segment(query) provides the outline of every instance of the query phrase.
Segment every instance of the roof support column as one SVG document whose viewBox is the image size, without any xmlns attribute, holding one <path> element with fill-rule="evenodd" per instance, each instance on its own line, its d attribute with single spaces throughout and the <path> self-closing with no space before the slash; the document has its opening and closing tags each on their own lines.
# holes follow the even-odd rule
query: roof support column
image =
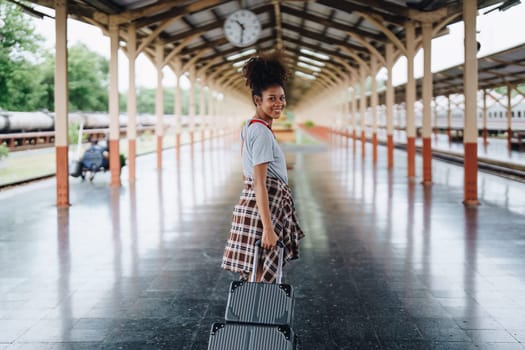
<svg viewBox="0 0 525 350">
<path fill-rule="evenodd" d="M 69 200 L 68 147 L 69 143 L 68 138 L 68 74 L 67 69 L 68 65 L 67 48 L 67 22 L 68 4 L 67 0 L 55 0 L 55 8 L 56 12 L 55 17 L 56 49 L 55 78 L 55 93 L 54 97 L 55 111 L 55 123 L 56 177 L 56 203 L 57 207 L 67 207 L 70 205 Z"/>
<path fill-rule="evenodd" d="M 156 121 L 157 150 L 157 168 L 160 169 L 162 168 L 162 157 L 163 143 L 164 121 L 164 111 L 163 88 L 163 71 L 164 51 L 162 42 L 157 41 L 155 45 L 155 57 L 157 78 L 156 95 L 155 101 Z"/>
<path fill-rule="evenodd" d="M 175 145 L 178 152 L 180 150 L 181 140 L 181 123 L 182 115 L 181 82 L 181 73 L 179 69 L 178 71 L 174 72 L 176 76 L 176 85 L 174 95 L 174 104 L 175 126 L 175 130 L 176 136 Z"/>
<path fill-rule="evenodd" d="M 407 166 L 408 172 L 407 177 L 412 180 L 415 176 L 415 138 L 416 134 L 415 125 L 414 107 L 416 92 L 415 88 L 414 69 L 415 43 L 415 33 L 414 24 L 412 21 L 408 21 L 405 27 L 406 35 L 407 67 L 406 101 L 406 125 L 407 147 Z"/>
<path fill-rule="evenodd" d="M 351 93 L 352 105 L 352 129 L 353 149 L 354 154 L 356 150 L 357 137 L 356 133 L 357 125 L 357 98 L 356 94 L 357 84 L 356 78 L 352 79 L 352 89 Z"/>
<path fill-rule="evenodd" d="M 362 156 L 364 159 L 366 152 L 366 131 L 365 133 L 366 125 L 366 72 L 364 66 L 360 66 L 360 101 L 359 106 L 360 104 L 361 127 L 361 138 Z"/>
<path fill-rule="evenodd" d="M 507 83 L 506 87 L 507 89 L 507 105 L 506 109 L 507 125 L 507 145 L 509 150 L 511 150 L 512 128 L 512 92 L 513 88 L 511 84 Z"/>
<path fill-rule="evenodd" d="M 482 125 L 483 140 L 483 144 L 486 145 L 488 144 L 487 136 L 487 100 L 486 102 L 487 94 L 486 89 L 483 89 L 483 99 L 482 104 L 483 102 L 482 109 L 482 121 L 483 127 Z"/>
<path fill-rule="evenodd" d="M 394 47 L 392 43 L 388 43 L 386 46 L 386 65 L 388 76 L 387 75 L 386 92 L 386 110 L 387 138 L 387 151 L 388 155 L 387 159 L 388 165 L 388 169 L 392 169 L 394 164 L 393 157 L 394 152 L 393 133 L 393 116 L 394 94 L 392 75 L 392 71 L 394 63 Z"/>
<path fill-rule="evenodd" d="M 378 69 L 378 64 L 376 55 L 372 54 L 370 60 L 371 82 L 371 103 L 372 125 L 372 134 L 373 156 L 373 163 L 375 164 L 377 161 L 377 107 L 378 103 L 377 84 L 376 76 Z"/>
<path fill-rule="evenodd" d="M 432 148 L 431 144 L 432 120 L 432 109 L 431 105 L 432 99 L 432 82 L 431 59 L 432 22 L 423 22 L 422 26 L 423 32 L 423 40 L 424 60 L 422 88 L 423 102 L 422 140 L 423 142 L 423 178 L 422 185 L 432 185 Z"/>
<path fill-rule="evenodd" d="M 478 172 L 477 149 L 477 99 L 478 75 L 476 29 L 477 1 L 463 1 L 463 12 L 465 40 L 464 84 L 465 92 L 465 115 L 464 138 L 464 200 L 463 202 L 466 206 L 479 204 L 477 193 L 477 180 Z"/>
<path fill-rule="evenodd" d="M 214 138 L 214 133 L 216 129 L 216 108 L 215 91 L 215 87 L 213 83 L 209 83 L 208 98 L 208 113 L 210 125 L 210 138 Z"/>
<path fill-rule="evenodd" d="M 190 68 L 189 77 L 190 82 L 189 97 L 188 108 L 189 120 L 190 142 L 192 146 L 194 141 L 195 121 L 195 90 L 196 80 L 195 73 L 195 69 L 193 66 Z"/>
<path fill-rule="evenodd" d="M 449 144 L 451 141 L 452 136 L 451 131 L 451 102 L 450 95 L 448 95 L 447 98 L 447 133 Z"/>
<path fill-rule="evenodd" d="M 207 125 L 209 130 L 209 138 L 211 139 L 213 136 L 213 129 L 212 118 L 213 114 L 212 109 L 213 100 L 212 91 L 212 84 L 209 83 L 206 97 L 207 101 L 206 100 L 207 105 L 206 114 L 207 121 Z"/>
<path fill-rule="evenodd" d="M 223 96 L 220 90 L 220 85 L 215 85 L 216 87 L 216 98 L 214 104 L 214 112 L 216 123 L 215 123 L 217 136 L 221 136 L 221 126 L 227 121 L 222 118 L 221 109 L 222 111 L 221 105 L 221 101 L 219 97 Z"/>
<path fill-rule="evenodd" d="M 349 90 L 350 80 L 347 76 L 344 80 L 343 92 L 344 98 L 344 134 L 347 140 L 346 143 L 347 148 L 348 146 L 348 139 L 350 136 L 350 124 L 351 120 L 350 109 L 350 97 Z"/>
<path fill-rule="evenodd" d="M 136 27 L 133 21 L 129 26 L 127 48 L 129 67 L 129 86 L 127 102 L 128 125 L 127 127 L 128 149 L 128 162 L 129 182 L 135 182 L 136 176 L 136 102 L 136 76 L 135 72 L 136 68 Z"/>
<path fill-rule="evenodd" d="M 115 23 L 112 17 L 109 25 L 110 47 L 109 82 L 109 104 L 110 134 L 109 148 L 111 179 L 110 186 L 115 187 L 121 187 L 120 176 L 121 168 L 120 161 L 120 149 L 119 145 L 120 137 L 119 108 L 118 74 L 118 60 L 119 38 L 119 27 L 117 23 Z"/>
<path fill-rule="evenodd" d="M 431 128 L 432 132 L 434 135 L 434 139 L 437 143 L 438 139 L 438 102 L 436 97 L 434 96 L 432 97 L 433 105 L 433 120 Z"/>
<path fill-rule="evenodd" d="M 205 117 L 205 98 L 204 94 L 205 94 L 204 88 L 205 84 L 205 81 L 202 77 L 199 84 L 200 89 L 199 94 L 199 108 L 200 122 L 201 138 L 201 142 L 204 142 L 205 136 L 205 132 L 207 121 Z"/>
</svg>

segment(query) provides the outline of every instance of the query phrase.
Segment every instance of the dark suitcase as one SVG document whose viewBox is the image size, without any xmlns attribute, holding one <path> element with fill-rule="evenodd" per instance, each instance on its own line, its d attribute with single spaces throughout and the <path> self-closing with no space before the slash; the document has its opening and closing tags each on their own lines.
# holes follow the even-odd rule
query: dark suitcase
<svg viewBox="0 0 525 350">
<path fill-rule="evenodd" d="M 82 175 L 82 166 L 79 160 L 74 160 L 70 163 L 69 168 L 69 174 L 74 177 L 78 177 Z"/>
<path fill-rule="evenodd" d="M 293 330 L 287 326 L 273 326 L 255 325 L 231 323 L 213 323 L 209 340 L 208 350 L 295 350 L 297 341 Z"/>
<path fill-rule="evenodd" d="M 277 280 L 277 284 L 259 283 L 255 282 L 260 245 L 260 240 L 256 244 L 254 260 L 254 267 L 250 282 L 239 281 L 235 281 L 231 283 L 225 315 L 226 322 L 245 323 L 264 325 L 283 325 L 292 326 L 294 305 L 294 295 L 293 286 L 286 284 L 282 284 L 282 271 L 284 248 L 282 242 L 278 242 L 279 250 L 279 262 Z"/>
</svg>

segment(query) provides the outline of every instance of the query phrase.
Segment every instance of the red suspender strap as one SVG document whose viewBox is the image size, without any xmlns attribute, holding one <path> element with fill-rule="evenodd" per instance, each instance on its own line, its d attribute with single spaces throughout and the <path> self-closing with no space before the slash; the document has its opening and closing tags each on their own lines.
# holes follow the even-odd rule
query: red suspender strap
<svg viewBox="0 0 525 350">
<path fill-rule="evenodd" d="M 252 119 L 249 124 L 250 125 L 254 123 L 260 123 L 265 125 L 269 130 L 273 132 L 270 126 L 269 125 L 269 124 L 262 120 L 256 119 Z"/>
<path fill-rule="evenodd" d="M 258 119 L 252 119 L 249 124 L 248 126 L 252 125 L 254 123 L 260 123 L 265 125 L 272 133 L 273 135 L 273 131 L 268 123 L 262 120 Z M 241 149 L 241 156 L 242 154 L 244 143 L 244 138 L 242 138 Z"/>
</svg>

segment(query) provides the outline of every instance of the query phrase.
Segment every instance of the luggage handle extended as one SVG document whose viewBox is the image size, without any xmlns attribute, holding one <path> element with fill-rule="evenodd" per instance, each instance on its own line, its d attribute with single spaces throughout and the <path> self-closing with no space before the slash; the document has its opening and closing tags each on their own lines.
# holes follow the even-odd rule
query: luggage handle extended
<svg viewBox="0 0 525 350">
<path fill-rule="evenodd" d="M 282 283 L 282 273 L 284 257 L 284 244 L 281 240 L 277 241 L 277 245 L 279 252 L 279 258 L 277 274 L 277 283 L 280 284 Z M 255 244 L 255 248 L 253 264 L 252 273 L 250 280 L 250 282 L 256 282 L 257 269 L 258 265 L 259 255 L 259 251 L 261 247 L 261 240 L 256 240 Z"/>
</svg>

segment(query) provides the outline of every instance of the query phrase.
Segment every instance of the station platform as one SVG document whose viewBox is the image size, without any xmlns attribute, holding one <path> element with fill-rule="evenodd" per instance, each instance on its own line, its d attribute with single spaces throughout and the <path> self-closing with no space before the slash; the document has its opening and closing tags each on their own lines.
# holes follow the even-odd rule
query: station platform
<svg viewBox="0 0 525 350">
<path fill-rule="evenodd" d="M 525 184 L 479 173 L 479 207 L 466 209 L 462 204 L 463 168 L 433 160 L 433 186 L 406 179 L 406 153 L 395 149 L 395 169 L 386 170 L 386 148 L 379 147 L 377 164 L 361 156 L 360 143 L 355 150 L 339 142 L 315 147 L 286 147 L 290 182 L 295 198 L 300 223 L 306 235 L 301 246 L 301 258 L 287 265 L 284 279 L 296 289 L 295 330 L 301 341 L 301 349 L 506 349 L 525 349 Z M 211 324 L 223 320 L 229 283 L 238 277 L 219 268 L 233 210 L 242 186 L 239 143 L 223 137 L 163 152 L 163 169 L 157 171 L 155 154 L 138 157 L 136 184 L 129 184 L 124 171 L 121 188 L 109 188 L 109 174 L 98 174 L 92 183 L 71 179 L 71 208 L 56 209 L 54 179 L 0 191 L 0 350 L 111 349 L 206 349 Z M 419 156 L 416 166 L 421 169 Z"/>
</svg>

